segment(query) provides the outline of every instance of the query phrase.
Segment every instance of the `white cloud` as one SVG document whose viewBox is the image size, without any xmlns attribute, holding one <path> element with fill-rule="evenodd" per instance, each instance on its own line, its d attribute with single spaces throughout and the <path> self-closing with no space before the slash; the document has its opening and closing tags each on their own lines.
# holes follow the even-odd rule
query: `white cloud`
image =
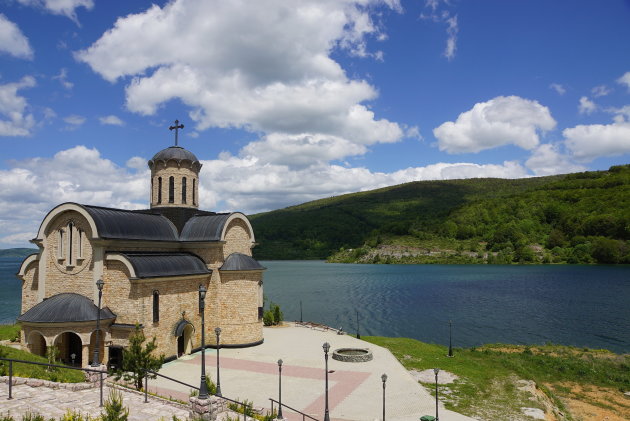
<svg viewBox="0 0 630 421">
<path fill-rule="evenodd" d="M 62 68 L 59 74 L 55 76 L 52 77 L 53 80 L 59 80 L 63 87 L 67 89 L 72 89 L 74 85 L 72 82 L 68 81 L 67 76 L 68 76 L 68 72 L 66 68 Z"/>
<path fill-rule="evenodd" d="M 594 97 L 600 97 L 605 96 L 611 93 L 613 91 L 605 85 L 600 85 L 593 88 L 592 88 L 591 92 Z"/>
<path fill-rule="evenodd" d="M 51 158 L 33 158 L 21 161 L 10 162 L 11 168 L 7 170 L 0 170 L 0 247 L 28 246 L 27 241 L 34 237 L 41 221 L 49 210 L 60 203 L 68 201 L 88 204 L 126 208 L 144 208 L 149 186 L 150 175 L 144 159 L 142 170 L 132 171 L 117 166 L 109 160 L 102 158 L 96 149 L 89 149 L 83 146 L 77 146 L 70 149 L 60 151 Z"/>
<path fill-rule="evenodd" d="M 476 152 L 509 144 L 513 144 L 527 150 L 535 148 L 539 143 L 539 132 L 553 129 L 556 124 L 548 108 L 535 101 L 525 99 L 515 96 L 499 96 L 488 101 L 475 104 L 471 110 L 461 113 L 455 122 L 448 121 L 433 130 L 434 135 L 438 140 L 439 150 L 451 153 L 463 153 Z"/>
<path fill-rule="evenodd" d="M 563 85 L 556 83 L 552 83 L 548 86 L 555 91 L 560 95 L 564 95 L 566 93 L 566 89 L 563 86 Z"/>
<path fill-rule="evenodd" d="M 78 115 L 74 114 L 68 116 L 63 119 L 66 123 L 72 126 L 80 126 L 85 123 L 86 119 L 85 117 Z"/>
<path fill-rule="evenodd" d="M 454 58 L 457 48 L 457 36 L 459 31 L 458 22 L 458 16 L 445 9 L 440 10 L 440 3 L 444 3 L 444 7 L 450 7 L 451 5 L 448 0 L 441 1 L 439 0 L 427 0 L 425 3 L 425 9 L 430 9 L 430 14 L 421 13 L 420 18 L 424 20 L 430 20 L 436 23 L 442 23 L 446 24 L 446 31 L 447 35 L 446 46 L 443 54 L 449 61 Z"/>
<path fill-rule="evenodd" d="M 629 92 L 630 92 L 630 71 L 628 72 L 627 72 L 618 79 L 617 80 L 618 83 L 626 86 L 627 87 Z"/>
<path fill-rule="evenodd" d="M 598 109 L 598 106 L 592 101 L 587 98 L 587 97 L 584 96 L 580 98 L 578 108 L 580 114 L 591 114 Z"/>
<path fill-rule="evenodd" d="M 582 161 L 590 161 L 596 158 L 604 156 L 615 156 L 630 153 L 630 115 L 624 115 L 625 107 L 615 117 L 613 123 L 608 124 L 579 125 L 572 128 L 563 129 L 563 135 L 565 139 L 565 145 L 575 158 Z"/>
<path fill-rule="evenodd" d="M 102 125 L 108 125 L 123 126 L 125 123 L 118 117 L 114 115 L 109 115 L 107 116 L 99 117 L 99 120 Z"/>
<path fill-rule="evenodd" d="M 76 14 L 76 8 L 83 7 L 88 10 L 91 10 L 94 6 L 93 0 L 17 0 L 21 4 L 35 7 L 43 9 L 53 14 L 66 16 L 78 24 L 79 23 Z"/>
<path fill-rule="evenodd" d="M 447 38 L 446 47 L 444 53 L 445 57 L 450 61 L 455 57 L 457 39 L 457 35 L 459 30 L 458 25 L 458 18 L 456 14 L 455 16 L 451 16 L 446 19 L 447 29 Z"/>
<path fill-rule="evenodd" d="M 268 139 L 286 139 L 288 148 L 303 148 L 306 155 L 312 152 L 313 142 L 295 140 L 301 136 L 309 136 L 313 139 L 328 139 L 332 150 L 363 154 L 366 145 L 382 142 L 396 142 L 404 136 L 404 129 L 397 123 L 377 118 L 365 103 L 377 98 L 377 90 L 366 81 L 349 78 L 343 68 L 330 55 L 338 50 L 353 55 L 367 55 L 367 40 L 384 38 L 379 25 L 373 22 L 372 13 L 378 7 L 400 8 L 398 1 L 360 0 L 306 0 L 291 2 L 280 0 L 257 1 L 248 4 L 249 12 L 244 14 L 241 2 L 176 0 L 161 7 L 155 5 L 142 13 L 122 17 L 88 49 L 77 52 L 75 56 L 112 83 L 126 77 L 126 105 L 129 110 L 144 115 L 152 115 L 169 100 L 179 99 L 192 109 L 188 115 L 196 124 L 195 130 L 200 131 L 212 127 L 235 127 L 266 134 Z"/>
<path fill-rule="evenodd" d="M 34 54 L 27 38 L 23 34 L 17 25 L 9 20 L 4 14 L 0 13 L 0 51 L 22 59 L 32 59 Z"/>
<path fill-rule="evenodd" d="M 217 211 L 238 210 L 251 213 L 280 208 L 324 197 L 403 183 L 408 181 L 484 177 L 518 178 L 528 176 L 527 170 L 516 162 L 508 161 L 502 164 L 442 163 L 396 171 L 391 173 L 373 172 L 365 168 L 351 168 L 323 163 L 297 168 L 286 165 L 265 162 L 250 156 L 235 157 L 224 152 L 218 160 L 201 160 L 204 165 L 200 175 L 200 208 Z M 27 244 L 27 240 L 34 237 L 41 221 L 49 210 L 60 203 L 68 201 L 102 206 L 135 209 L 146 208 L 150 179 L 146 158 L 132 157 L 122 168 L 101 156 L 98 150 L 77 146 L 59 152 L 51 158 L 38 157 L 9 163 L 12 168 L 0 171 L 0 248 Z"/>
<path fill-rule="evenodd" d="M 540 144 L 533 152 L 531 156 L 525 163 L 526 167 L 530 169 L 538 176 L 542 176 L 558 174 L 562 174 L 581 171 L 585 171 L 587 168 L 581 165 L 573 163 L 569 157 L 559 152 L 557 145 L 547 144 Z"/>
<path fill-rule="evenodd" d="M 31 130 L 35 124 L 35 120 L 32 114 L 27 111 L 28 105 L 25 98 L 16 94 L 20 89 L 33 87 L 37 84 L 32 76 L 25 76 L 19 82 L 0 85 L 0 136 L 27 136 L 31 134 Z"/>
</svg>

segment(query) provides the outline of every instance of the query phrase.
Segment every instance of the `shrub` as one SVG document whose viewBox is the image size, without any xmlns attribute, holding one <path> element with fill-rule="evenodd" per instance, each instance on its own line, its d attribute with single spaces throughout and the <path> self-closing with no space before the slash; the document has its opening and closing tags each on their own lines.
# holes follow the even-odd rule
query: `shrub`
<svg viewBox="0 0 630 421">
<path fill-rule="evenodd" d="M 101 416 L 101 421 L 127 421 L 129 413 L 129 409 L 123 406 L 122 394 L 118 391 L 112 389 L 109 393 L 108 399 L 104 404 L 104 411 Z M 73 420 L 67 420 L 70 421 L 75 421 Z"/>
<path fill-rule="evenodd" d="M 129 339 L 129 346 L 123 350 L 123 361 L 122 368 L 116 371 L 114 375 L 116 380 L 122 378 L 127 381 L 132 381 L 137 390 L 142 389 L 142 383 L 147 370 L 156 371 L 160 369 L 164 361 L 164 355 L 154 356 L 153 351 L 157 348 L 156 339 L 154 336 L 150 342 L 145 344 L 146 338 L 139 325 L 136 324 L 134 333 Z M 149 378 L 154 378 L 157 376 L 149 374 Z"/>
</svg>

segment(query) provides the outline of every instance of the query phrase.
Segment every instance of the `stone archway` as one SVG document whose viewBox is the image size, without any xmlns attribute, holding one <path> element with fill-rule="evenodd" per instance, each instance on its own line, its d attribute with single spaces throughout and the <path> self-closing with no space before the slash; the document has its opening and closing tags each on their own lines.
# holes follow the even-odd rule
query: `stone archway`
<svg viewBox="0 0 630 421">
<path fill-rule="evenodd" d="M 40 333 L 36 331 L 32 331 L 28 336 L 27 341 L 27 346 L 30 352 L 36 355 L 46 357 L 47 345 L 45 337 Z"/>
<path fill-rule="evenodd" d="M 194 326 L 187 320 L 184 319 L 179 321 L 175 327 L 174 334 L 177 338 L 177 357 L 192 353 L 192 339 L 194 332 Z"/>
<path fill-rule="evenodd" d="M 105 332 L 101 329 L 99 329 L 98 341 L 99 345 L 99 359 L 98 363 L 103 365 L 106 360 L 105 356 L 105 348 L 104 344 L 105 340 Z M 94 355 L 94 349 L 96 341 L 96 335 L 97 331 L 95 330 L 91 333 L 90 338 L 88 356 L 88 360 L 91 365 L 93 363 Z"/>
<path fill-rule="evenodd" d="M 59 350 L 58 360 L 67 365 L 72 365 L 80 367 L 83 365 L 83 345 L 80 336 L 74 332 L 67 331 L 60 334 L 55 338 L 54 345 Z"/>
<path fill-rule="evenodd" d="M 194 331 L 193 326 L 189 324 L 184 329 L 183 335 L 184 345 L 184 354 L 191 354 L 192 352 L 192 338 Z"/>
</svg>

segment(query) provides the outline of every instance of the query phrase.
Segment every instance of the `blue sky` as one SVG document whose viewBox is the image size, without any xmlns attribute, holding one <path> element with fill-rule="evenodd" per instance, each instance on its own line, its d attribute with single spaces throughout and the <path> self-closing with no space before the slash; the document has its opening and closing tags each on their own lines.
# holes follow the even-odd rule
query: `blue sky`
<svg viewBox="0 0 630 421">
<path fill-rule="evenodd" d="M 167 128 L 177 117 L 185 126 L 179 142 L 205 163 L 201 175 L 201 208 L 218 211 L 239 210 L 249 213 L 275 209 L 323 197 L 417 180 L 486 177 L 514 178 L 603 169 L 630 161 L 630 1 L 523 1 L 271 0 L 245 1 L 0 0 L 0 247 L 26 247 L 49 208 L 66 201 L 125 208 L 147 208 L 149 179 L 146 161 L 174 141 Z"/>
</svg>

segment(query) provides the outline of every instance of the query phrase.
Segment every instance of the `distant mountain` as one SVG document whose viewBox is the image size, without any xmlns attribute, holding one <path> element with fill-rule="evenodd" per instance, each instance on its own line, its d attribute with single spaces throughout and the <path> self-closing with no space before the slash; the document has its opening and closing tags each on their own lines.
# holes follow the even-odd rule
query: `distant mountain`
<svg viewBox="0 0 630 421">
<path fill-rule="evenodd" d="M 258 245 L 253 251 L 257 259 L 327 259 L 340 262 L 390 263 L 630 263 L 630 165 L 613 166 L 609 170 L 511 180 L 507 179 L 481 179 L 422 181 L 323 199 L 283 209 L 250 216 Z"/>
<path fill-rule="evenodd" d="M 38 249 L 28 248 L 11 248 L 9 249 L 0 249 L 0 258 L 8 258 L 12 257 L 19 258 L 24 258 L 31 254 L 38 252 Z"/>
</svg>

